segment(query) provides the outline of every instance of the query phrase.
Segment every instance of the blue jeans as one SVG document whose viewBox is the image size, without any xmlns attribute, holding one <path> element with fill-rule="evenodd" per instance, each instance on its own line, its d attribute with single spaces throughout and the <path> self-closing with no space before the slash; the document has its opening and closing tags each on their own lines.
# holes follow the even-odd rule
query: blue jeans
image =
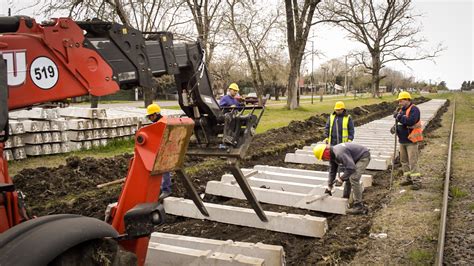
<svg viewBox="0 0 474 266">
<path fill-rule="evenodd" d="M 172 187 L 171 178 L 171 173 L 169 172 L 165 172 L 167 173 L 163 173 L 162 177 L 161 192 L 161 193 L 166 192 L 172 193 L 171 192 L 171 185 Z"/>
</svg>

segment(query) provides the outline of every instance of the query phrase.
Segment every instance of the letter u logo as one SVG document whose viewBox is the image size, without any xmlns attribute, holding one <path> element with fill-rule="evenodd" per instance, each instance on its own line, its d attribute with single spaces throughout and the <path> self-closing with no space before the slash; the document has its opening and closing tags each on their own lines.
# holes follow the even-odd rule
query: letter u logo
<svg viewBox="0 0 474 266">
<path fill-rule="evenodd" d="M 17 86 L 21 85 L 25 82 L 26 78 L 26 50 L 17 50 L 15 51 L 5 51 L 1 52 L 1 53 L 6 61 L 7 67 L 7 76 L 8 86 Z"/>
</svg>

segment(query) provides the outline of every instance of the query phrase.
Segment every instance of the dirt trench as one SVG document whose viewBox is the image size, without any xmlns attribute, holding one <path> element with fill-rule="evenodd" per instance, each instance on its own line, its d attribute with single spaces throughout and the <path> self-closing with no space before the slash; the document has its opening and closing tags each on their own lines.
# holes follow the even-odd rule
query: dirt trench
<svg viewBox="0 0 474 266">
<path fill-rule="evenodd" d="M 169 216 L 166 224 L 157 227 L 155 231 L 224 240 L 231 239 L 235 241 L 258 242 L 283 246 L 286 253 L 286 262 L 290 265 L 325 263 L 348 263 L 367 239 L 373 215 L 387 201 L 390 171 L 368 172 L 374 176 L 374 184 L 364 192 L 364 199 L 371 211 L 365 216 L 341 216 L 281 206 L 262 204 L 264 210 L 328 217 L 329 232 L 321 239 L 305 237 L 251 228 L 173 216 Z M 73 213 L 103 219 L 106 205 L 117 200 L 121 187 L 117 185 L 97 190 L 96 185 L 126 176 L 129 161 L 132 155 L 125 154 L 117 157 L 98 160 L 90 158 L 80 160 L 76 157 L 68 157 L 67 164 L 54 168 L 25 169 L 13 177 L 17 187 L 25 193 L 30 213 L 38 216 L 59 213 Z M 254 137 L 247 158 L 240 162 L 242 168 L 259 164 L 316 170 L 325 170 L 326 166 L 314 165 L 302 165 L 283 162 L 285 154 L 322 139 L 324 128 L 328 114 L 321 114 L 302 121 L 293 121 L 286 127 L 270 130 Z M 200 194 L 204 193 L 206 182 L 219 179 L 225 172 L 225 161 L 218 159 L 203 160 L 198 158 L 187 158 L 186 171 Z M 379 104 L 357 107 L 348 111 L 353 117 L 356 126 L 387 116 L 395 110 L 397 104 L 384 102 Z M 251 207 L 244 201 L 206 195 L 204 201 L 230 205 Z M 173 196 L 184 197 L 186 193 L 179 181 L 173 178 Z M 416 104 L 429 100 L 422 97 L 415 99 Z"/>
</svg>

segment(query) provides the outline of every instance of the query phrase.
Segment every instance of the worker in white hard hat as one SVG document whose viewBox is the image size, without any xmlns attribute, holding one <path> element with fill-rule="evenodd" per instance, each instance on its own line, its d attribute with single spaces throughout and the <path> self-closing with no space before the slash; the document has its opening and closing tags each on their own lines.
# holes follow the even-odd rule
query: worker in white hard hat
<svg viewBox="0 0 474 266">
<path fill-rule="evenodd" d="M 161 192 L 159 197 L 160 201 L 162 199 L 170 196 L 172 192 L 171 173 L 169 172 L 164 172 L 162 176 Z M 161 114 L 161 109 L 159 105 L 154 103 L 147 106 L 147 118 L 154 123 L 158 122 L 163 117 Z"/>
<path fill-rule="evenodd" d="M 362 186 L 360 183 L 362 173 L 366 168 L 370 161 L 370 153 L 368 149 L 361 145 L 353 143 L 342 143 L 334 146 L 326 144 L 318 144 L 313 148 L 313 152 L 316 158 L 319 160 L 329 161 L 330 165 L 330 169 L 328 182 L 328 186 L 325 193 L 331 195 L 338 168 L 343 167 L 344 171 L 340 179 L 346 182 L 350 182 L 350 185 L 354 202 L 347 211 L 348 214 L 365 214 L 369 211 L 364 204 L 362 198 Z"/>
<path fill-rule="evenodd" d="M 330 115 L 325 127 L 325 142 L 329 144 L 334 145 L 341 143 L 350 142 L 354 139 L 354 124 L 351 115 L 347 114 L 344 102 L 340 101 L 335 103 L 334 112 Z"/>
<path fill-rule="evenodd" d="M 236 107 L 243 106 L 240 95 L 238 94 L 239 90 L 239 86 L 235 83 L 231 83 L 228 88 L 228 91 L 226 95 L 221 98 L 219 103 L 220 107 Z"/>
</svg>

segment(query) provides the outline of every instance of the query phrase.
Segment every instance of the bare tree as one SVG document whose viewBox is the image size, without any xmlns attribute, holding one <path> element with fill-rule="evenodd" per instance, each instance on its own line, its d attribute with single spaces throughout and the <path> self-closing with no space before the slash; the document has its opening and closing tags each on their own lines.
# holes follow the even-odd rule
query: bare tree
<svg viewBox="0 0 474 266">
<path fill-rule="evenodd" d="M 350 37 L 366 46 L 367 50 L 359 52 L 355 54 L 359 63 L 365 66 L 372 76 L 372 82 L 371 86 L 373 97 L 379 96 L 379 87 L 380 81 L 385 77 L 380 75 L 380 70 L 388 63 L 394 61 L 400 61 L 404 63 L 409 61 L 431 59 L 437 56 L 443 49 L 440 44 L 430 52 L 421 50 L 422 44 L 426 42 L 424 38 L 418 36 L 421 31 L 420 27 L 417 26 L 416 19 L 419 15 L 413 13 L 411 6 L 413 0 L 387 0 L 383 1 L 373 0 L 334 0 L 332 1 L 325 1 L 324 7 L 318 10 L 323 17 L 330 21 L 334 22 L 348 32 Z"/>
<path fill-rule="evenodd" d="M 326 82 L 328 83 L 328 87 L 333 90 L 335 89 L 335 85 L 342 82 L 345 69 L 345 67 L 344 62 L 340 59 L 336 58 L 328 61 L 324 63 L 321 67 L 326 70 Z"/>
<path fill-rule="evenodd" d="M 285 4 L 287 29 L 287 38 L 290 61 L 290 72 L 288 78 L 288 89 L 287 108 L 292 110 L 298 107 L 297 94 L 298 87 L 297 83 L 304 51 L 312 23 L 313 17 L 316 7 L 320 2 L 322 0 L 307 0 L 303 1 L 289 0 L 285 0 Z"/>
<path fill-rule="evenodd" d="M 126 26 L 135 28 L 143 32 L 166 31 L 173 31 L 175 37 L 190 36 L 192 31 L 185 26 L 192 21 L 185 13 L 184 4 L 183 0 L 100 0 L 67 0 L 61 1 L 41 0 L 37 0 L 36 4 L 44 14 L 52 16 L 59 11 L 68 11 L 70 17 L 76 20 L 98 19 L 110 22 L 118 22 Z M 144 105 L 146 106 L 152 103 L 154 96 L 153 88 L 142 88 L 144 96 Z M 92 97 L 92 107 L 97 107 L 99 99 Z"/>
<path fill-rule="evenodd" d="M 273 14 L 268 12 L 268 6 L 258 6 L 250 1 L 242 0 L 226 0 L 229 7 L 229 14 L 227 22 L 241 47 L 247 60 L 247 64 L 251 74 L 253 87 L 254 87 L 260 103 L 262 103 L 262 99 L 265 83 L 262 74 L 265 66 L 263 56 L 269 44 L 269 36 L 276 26 L 280 16 L 278 7 Z"/>
<path fill-rule="evenodd" d="M 206 62 L 208 67 L 212 61 L 214 50 L 216 48 L 217 44 L 216 38 L 217 36 L 223 20 L 223 15 L 222 0 L 186 0 L 187 5 L 189 9 L 193 16 L 194 23 L 200 39 L 201 39 L 202 43 L 206 50 Z"/>
</svg>

